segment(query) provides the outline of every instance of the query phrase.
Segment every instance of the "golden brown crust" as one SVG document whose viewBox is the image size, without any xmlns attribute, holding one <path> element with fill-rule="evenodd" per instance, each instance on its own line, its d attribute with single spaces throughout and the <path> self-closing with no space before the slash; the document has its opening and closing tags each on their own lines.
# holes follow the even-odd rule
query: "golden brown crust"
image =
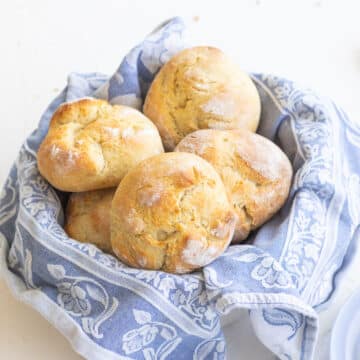
<svg viewBox="0 0 360 360">
<path fill-rule="evenodd" d="M 112 250 L 110 238 L 110 220 L 111 204 L 116 188 L 109 188 L 111 189 L 100 190 L 78 193 L 72 193 L 69 198 L 66 210 L 66 216 L 65 231 L 70 237 L 79 241 L 96 245 L 101 249 L 112 254 Z"/>
<path fill-rule="evenodd" d="M 172 150 L 181 139 L 188 134 L 199 129 L 211 128 L 222 129 L 231 129 L 244 128 L 255 132 L 259 123 L 260 111 L 260 99 L 255 86 L 249 76 L 243 72 L 218 49 L 210 47 L 195 47 L 181 51 L 162 67 L 152 83 L 146 98 L 144 106 L 144 114 L 152 120 L 158 128 L 166 150 Z"/>
<path fill-rule="evenodd" d="M 175 151 L 188 152 L 196 154 L 211 163 L 221 176 L 239 220 L 236 228 L 233 242 L 243 241 L 248 235 L 250 231 L 260 226 L 278 211 L 287 199 L 290 187 L 292 175 L 292 167 L 287 157 L 274 143 L 259 135 L 243 130 L 222 131 L 218 130 L 200 130 L 186 136 L 177 146 Z"/>
<path fill-rule="evenodd" d="M 210 164 L 196 155 L 185 153 L 165 153 L 147 159 L 134 168 L 124 177 L 117 190 L 112 203 L 111 240 L 114 252 L 122 261 L 131 266 L 149 269 L 154 269 L 177 273 L 186 273 L 209 263 L 222 253 L 228 245 L 233 235 L 236 220 L 236 216 L 228 200 L 225 188 L 218 174 Z"/>
<path fill-rule="evenodd" d="M 38 151 L 38 167 L 41 174 L 56 188 L 65 191 L 75 192 L 92 190 L 117 186 L 128 170 L 147 157 L 163 152 L 163 148 L 159 134 L 153 123 L 138 111 L 129 107 L 117 105 L 111 105 L 104 100 L 90 99 L 83 99 L 78 101 L 65 104 L 59 107 L 52 117 L 48 133 Z"/>
</svg>

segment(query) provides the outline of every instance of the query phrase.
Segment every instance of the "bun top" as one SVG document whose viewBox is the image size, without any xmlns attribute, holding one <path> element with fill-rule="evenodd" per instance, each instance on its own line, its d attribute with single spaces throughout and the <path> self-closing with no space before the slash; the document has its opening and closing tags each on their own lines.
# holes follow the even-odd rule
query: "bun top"
<svg viewBox="0 0 360 360">
<path fill-rule="evenodd" d="M 194 132 L 183 139 L 176 147 L 176 151 L 195 153 L 211 163 L 221 176 L 233 206 L 239 218 L 234 237 L 234 242 L 244 240 L 251 230 L 261 225 L 277 212 L 287 199 L 291 183 L 292 173 L 292 168 L 289 160 L 278 146 L 266 138 L 254 133 L 244 130 L 231 130 L 225 131 L 208 129 Z"/>
<path fill-rule="evenodd" d="M 110 220 L 111 204 L 116 188 L 110 188 L 106 189 L 77 193 L 72 193 L 69 198 L 66 210 L 66 221 L 64 229 L 70 237 L 79 241 L 96 245 L 101 249 L 112 254 L 112 249 L 110 239 Z"/>
<path fill-rule="evenodd" d="M 123 261 L 131 266 L 152 269 L 159 269 L 170 272 L 183 273 L 191 271 L 209 263 L 222 253 L 230 242 L 234 231 L 236 216 L 228 200 L 225 188 L 218 174 L 210 164 L 196 155 L 185 153 L 165 153 L 145 160 L 129 172 L 121 182 L 115 194 L 112 205 L 111 239 L 114 252 Z"/>
<path fill-rule="evenodd" d="M 78 101 L 61 105 L 54 114 L 51 120 L 48 133 L 38 151 L 38 166 L 41 173 L 55 188 L 65 191 L 77 192 L 117 186 L 122 178 L 132 167 L 145 158 L 163 152 L 163 148 L 159 134 L 153 123 L 137 110 L 126 106 L 112 105 L 103 100 L 91 99 L 83 99 Z"/>
<path fill-rule="evenodd" d="M 171 151 L 181 139 L 188 134 L 199 129 L 211 128 L 222 129 L 231 129 L 244 128 L 255 132 L 259 123 L 260 111 L 260 99 L 256 88 L 249 76 L 238 68 L 221 50 L 211 47 L 194 47 L 181 51 L 162 67 L 151 85 L 144 104 L 144 114 L 150 118 L 157 126 L 166 149 Z"/>
</svg>

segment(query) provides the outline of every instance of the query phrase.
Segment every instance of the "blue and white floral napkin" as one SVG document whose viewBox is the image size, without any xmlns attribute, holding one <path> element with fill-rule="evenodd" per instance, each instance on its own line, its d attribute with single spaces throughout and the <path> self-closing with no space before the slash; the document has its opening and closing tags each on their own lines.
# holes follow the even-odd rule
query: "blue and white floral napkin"
<svg viewBox="0 0 360 360">
<path fill-rule="evenodd" d="M 176 18 L 161 25 L 125 57 L 115 74 L 111 78 L 98 74 L 70 74 L 66 88 L 50 105 L 41 118 L 38 128 L 27 138 L 7 179 L 0 199 L 0 269 L 9 286 L 18 297 L 40 312 L 66 336 L 77 352 L 89 359 L 225 359 L 226 346 L 219 318 L 237 308 L 247 308 L 255 331 L 260 340 L 281 359 L 312 359 L 317 332 L 317 314 L 314 309 L 328 300 L 333 292 L 334 276 L 341 268 L 350 241 L 355 238 L 360 221 L 359 199 L 360 195 L 360 129 L 332 102 L 300 88 L 290 81 L 266 74 L 252 75 L 261 96 L 263 108 L 259 133 L 276 142 L 289 156 L 295 171 L 290 197 L 281 211 L 252 236 L 252 245 L 232 245 L 221 257 L 198 273 L 178 276 L 156 271 L 148 271 L 129 268 L 110 255 L 105 254 L 92 245 L 80 243 L 66 236 L 62 227 L 64 219 L 62 204 L 66 196 L 52 188 L 38 173 L 35 153 L 46 133 L 51 115 L 61 103 L 86 96 L 102 97 L 110 101 L 140 108 L 149 85 L 158 69 L 173 55 L 185 46 L 183 39 L 185 27 L 181 19 Z"/>
</svg>

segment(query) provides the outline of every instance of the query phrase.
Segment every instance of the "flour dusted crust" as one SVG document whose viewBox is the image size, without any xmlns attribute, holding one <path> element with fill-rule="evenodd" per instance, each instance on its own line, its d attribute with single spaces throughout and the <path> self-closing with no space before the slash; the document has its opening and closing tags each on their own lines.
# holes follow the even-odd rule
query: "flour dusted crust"
<svg viewBox="0 0 360 360">
<path fill-rule="evenodd" d="M 146 158 L 163 152 L 162 142 L 157 129 L 151 121 L 138 111 L 129 107 L 117 105 L 110 105 L 107 101 L 88 98 L 65 104 L 59 107 L 52 117 L 48 133 L 38 151 L 38 167 L 40 172 L 55 188 L 65 191 L 75 192 L 92 190 L 117 186 L 127 171 Z"/>
<path fill-rule="evenodd" d="M 162 67 L 152 83 L 146 98 L 143 110 L 145 115 L 149 117 L 157 126 L 163 140 L 164 145 L 167 150 L 172 150 L 180 140 L 188 134 L 199 129 L 211 128 L 220 129 L 231 129 L 244 128 L 255 132 L 259 123 L 260 111 L 260 99 L 255 86 L 249 76 L 238 68 L 221 50 L 210 47 L 195 47 L 181 51 Z"/>
<path fill-rule="evenodd" d="M 274 143 L 263 137 L 245 130 L 209 130 L 200 130 L 188 135 L 176 147 L 175 151 L 194 153 L 211 163 L 221 176 L 233 206 L 239 218 L 236 228 L 233 242 L 243 241 L 248 235 L 250 231 L 260 226 L 279 210 L 287 199 L 291 183 L 292 173 L 292 167 L 286 155 Z"/>
<path fill-rule="evenodd" d="M 193 154 L 176 152 L 161 154 L 147 159 L 128 172 L 121 182 L 116 192 L 112 203 L 111 218 L 111 241 L 114 253 L 124 262 L 131 266 L 140 268 L 161 270 L 174 273 L 186 273 L 210 263 L 224 251 L 232 239 L 236 220 L 236 216 L 229 201 L 223 184 L 218 174 L 210 164 L 201 158 Z"/>
<path fill-rule="evenodd" d="M 116 188 L 111 188 L 109 189 L 99 190 L 77 193 L 72 193 L 69 198 L 66 210 L 66 216 L 65 231 L 70 237 L 81 242 L 93 244 L 105 251 L 111 253 L 112 251 L 110 237 L 110 220 L 111 204 Z"/>
</svg>

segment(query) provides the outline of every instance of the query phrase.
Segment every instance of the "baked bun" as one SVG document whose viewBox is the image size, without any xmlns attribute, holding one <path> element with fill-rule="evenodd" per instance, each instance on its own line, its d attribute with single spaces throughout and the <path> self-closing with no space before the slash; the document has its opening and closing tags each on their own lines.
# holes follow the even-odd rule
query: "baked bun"
<svg viewBox="0 0 360 360">
<path fill-rule="evenodd" d="M 66 210 L 66 216 L 65 231 L 70 237 L 81 242 L 94 244 L 101 249 L 107 252 L 112 252 L 110 237 L 110 220 L 111 204 L 116 188 L 109 188 L 111 189 L 98 190 L 79 193 L 72 193 L 69 198 Z"/>
<path fill-rule="evenodd" d="M 230 60 L 221 50 L 210 47 L 194 47 L 180 52 L 162 67 L 152 83 L 145 101 L 143 111 L 157 126 L 166 149 L 173 150 L 177 143 L 188 134 L 199 129 L 213 128 L 220 129 L 231 129 L 244 128 L 255 132 L 259 123 L 260 111 L 260 99 L 256 88 L 249 76 Z"/>
<path fill-rule="evenodd" d="M 278 146 L 264 137 L 245 130 L 222 131 L 218 130 L 200 130 L 186 136 L 176 147 L 176 151 L 193 153 L 200 156 L 213 165 L 220 175 L 224 183 L 230 199 L 239 219 L 236 228 L 233 243 L 244 240 L 251 230 L 255 229 L 264 223 L 282 207 L 288 196 L 292 175 L 292 167 L 287 157 Z"/>
<path fill-rule="evenodd" d="M 75 192 L 92 190 L 117 186 L 128 170 L 144 159 L 164 151 L 159 134 L 153 123 L 138 111 L 129 107 L 117 105 L 110 105 L 107 101 L 87 98 L 60 106 L 53 115 L 48 132 L 38 151 L 38 167 L 41 174 L 56 188 L 64 191 Z"/>
<path fill-rule="evenodd" d="M 185 153 L 165 153 L 147 159 L 128 172 L 118 187 L 112 202 L 111 231 L 111 240 L 114 253 L 125 263 L 134 267 L 161 270 L 174 273 L 186 273 L 210 263 L 226 249 L 232 238 L 235 226 L 236 216 L 227 197 L 226 191 L 220 177 L 210 164 L 196 155 Z"/>
</svg>

